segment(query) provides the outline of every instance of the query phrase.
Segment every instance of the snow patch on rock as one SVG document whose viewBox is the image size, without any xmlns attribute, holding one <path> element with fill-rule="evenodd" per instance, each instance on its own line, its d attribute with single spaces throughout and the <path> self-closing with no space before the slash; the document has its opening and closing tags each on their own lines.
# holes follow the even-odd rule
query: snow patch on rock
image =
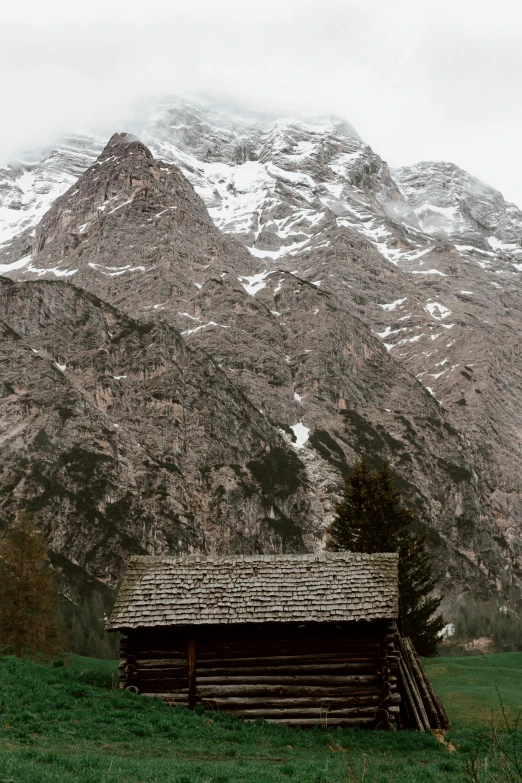
<svg viewBox="0 0 522 783">
<path fill-rule="evenodd" d="M 303 425 L 301 421 L 296 424 L 289 427 L 293 432 L 296 439 L 292 444 L 294 448 L 299 449 L 303 448 L 308 440 L 309 436 L 310 429 Z"/>
</svg>

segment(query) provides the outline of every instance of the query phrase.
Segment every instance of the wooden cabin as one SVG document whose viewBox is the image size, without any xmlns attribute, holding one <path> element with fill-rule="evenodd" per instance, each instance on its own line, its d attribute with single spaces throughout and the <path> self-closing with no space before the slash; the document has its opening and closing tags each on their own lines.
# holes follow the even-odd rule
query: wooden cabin
<svg viewBox="0 0 522 783">
<path fill-rule="evenodd" d="M 185 705 L 192 709 L 197 705 L 250 719 L 261 719 L 291 725 L 367 726 L 388 729 L 408 724 L 408 710 L 401 717 L 401 655 L 396 623 L 398 611 L 398 555 L 390 554 L 323 553 L 278 555 L 158 557 L 132 556 L 106 630 L 122 632 L 120 672 L 123 686 L 143 695 L 160 697 L 172 705 Z"/>
</svg>

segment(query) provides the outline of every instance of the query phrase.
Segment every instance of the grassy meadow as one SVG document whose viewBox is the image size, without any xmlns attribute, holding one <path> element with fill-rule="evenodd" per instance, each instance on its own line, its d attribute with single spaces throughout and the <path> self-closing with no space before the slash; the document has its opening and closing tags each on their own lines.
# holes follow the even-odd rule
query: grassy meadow
<svg viewBox="0 0 522 783">
<path fill-rule="evenodd" d="M 443 744 L 430 734 L 408 731 L 391 734 L 349 729 L 322 729 L 304 730 L 275 726 L 261 721 L 250 723 L 213 713 L 167 707 L 159 701 L 117 690 L 116 663 L 70 656 L 66 668 L 53 668 L 11 658 L 0 658 L 0 783 L 292 783 L 428 783 L 468 781 L 465 760 L 470 758 L 480 724 L 484 724 L 498 704 L 496 685 L 507 704 L 522 708 L 522 652 L 466 658 L 440 658 L 425 662 L 431 677 L 448 708 L 454 725 Z"/>
<path fill-rule="evenodd" d="M 499 707 L 499 694 L 504 704 L 511 707 L 514 712 L 522 709 L 522 652 L 512 652 L 511 653 L 493 654 L 464 657 L 436 658 L 424 660 L 425 667 L 433 684 L 443 701 L 453 723 L 460 726 L 483 725 L 488 723 L 491 717 L 491 712 Z"/>
</svg>

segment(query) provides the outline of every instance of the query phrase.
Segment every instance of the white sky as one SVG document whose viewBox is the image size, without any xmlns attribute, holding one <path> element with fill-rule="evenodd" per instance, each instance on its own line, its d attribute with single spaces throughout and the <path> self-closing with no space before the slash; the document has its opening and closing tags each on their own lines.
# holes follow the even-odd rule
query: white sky
<svg viewBox="0 0 522 783">
<path fill-rule="evenodd" d="M 118 131 L 139 99 L 193 89 L 215 90 L 271 108 L 342 114 L 391 166 L 436 159 L 450 160 L 502 191 L 507 199 L 522 205 L 522 179 L 519 153 L 522 133 L 522 5 L 516 0 L 341 0 L 183 0 L 125 0 L 91 0 L 83 4 L 70 0 L 27 0 L 2 4 L 0 62 L 0 159 L 6 160 L 22 147 L 46 143 L 60 133 L 99 123 Z"/>
</svg>

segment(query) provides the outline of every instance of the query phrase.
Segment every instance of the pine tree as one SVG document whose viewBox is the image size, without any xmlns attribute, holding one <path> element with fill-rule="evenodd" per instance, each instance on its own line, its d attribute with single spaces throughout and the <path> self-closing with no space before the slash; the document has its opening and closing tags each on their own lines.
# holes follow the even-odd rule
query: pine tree
<svg viewBox="0 0 522 783">
<path fill-rule="evenodd" d="M 48 660 L 61 650 L 63 635 L 57 618 L 58 594 L 53 572 L 50 568 L 44 543 L 29 514 L 22 510 L 8 527 L 4 537 L 0 541 L 0 648 L 2 652 L 20 657 L 40 657 Z"/>
<path fill-rule="evenodd" d="M 356 463 L 347 477 L 343 498 L 337 506 L 337 516 L 329 530 L 328 548 L 335 551 L 343 550 L 368 553 L 399 552 L 399 630 L 406 636 L 410 637 L 417 651 L 423 655 L 435 655 L 438 648 L 440 633 L 445 624 L 441 614 L 435 614 L 442 600 L 432 594 L 438 579 L 433 575 L 431 557 L 426 547 L 426 537 L 414 532 L 413 528 L 417 521 L 414 511 L 403 505 L 401 492 L 395 488 L 393 478 L 388 466 L 384 464 L 379 471 L 371 471 L 362 459 Z"/>
<path fill-rule="evenodd" d="M 60 624 L 69 629 L 67 649 L 79 655 L 103 659 L 113 659 L 119 656 L 119 635 L 105 632 L 105 623 L 113 602 L 110 595 L 94 592 L 80 599 L 77 594 L 68 600 L 64 600 L 59 609 Z"/>
</svg>

